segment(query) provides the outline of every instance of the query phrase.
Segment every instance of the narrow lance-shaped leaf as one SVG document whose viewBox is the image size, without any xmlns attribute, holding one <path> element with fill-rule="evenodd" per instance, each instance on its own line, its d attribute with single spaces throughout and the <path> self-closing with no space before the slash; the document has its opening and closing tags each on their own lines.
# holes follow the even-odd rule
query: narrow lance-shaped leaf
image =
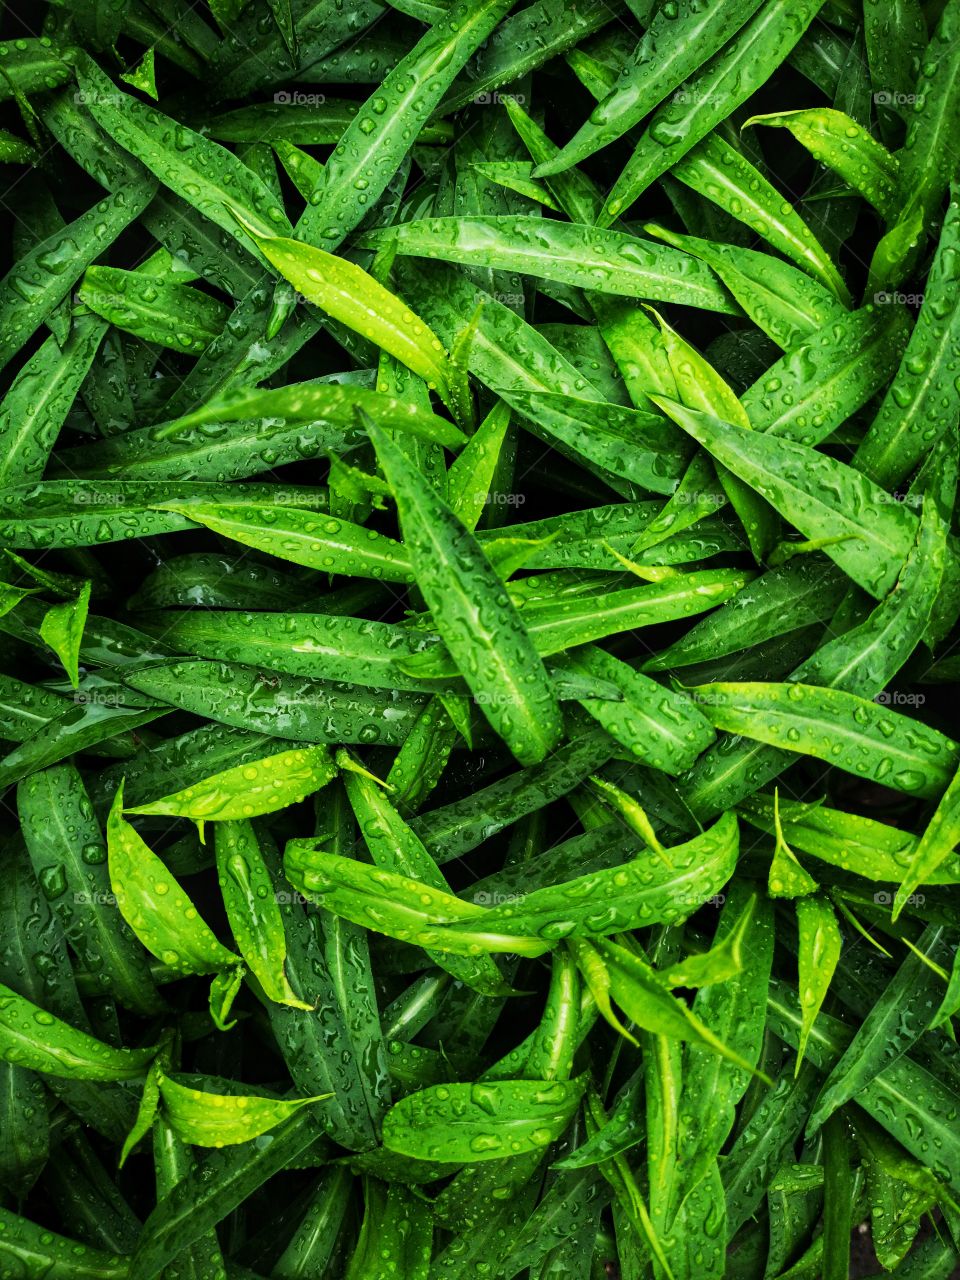
<svg viewBox="0 0 960 1280">
<path fill-rule="evenodd" d="M 599 221 L 605 226 L 621 215 L 648 186 L 757 89 L 769 73 L 784 60 L 821 9 L 823 0 L 769 0 L 725 47 L 715 54 L 681 92 L 656 112 L 609 195 Z"/>
<path fill-rule="evenodd" d="M 960 366 L 957 310 L 951 305 L 957 287 L 960 226 L 960 205 L 954 192 L 948 208 L 930 275 L 927 279 L 922 306 L 900 366 L 875 417 L 858 446 L 854 458 L 855 465 L 879 485 L 892 486 L 901 483 L 950 422 L 960 401 Z"/>
<path fill-rule="evenodd" d="M 929 1025 L 942 984 L 940 976 L 933 967 L 950 957 L 942 925 L 930 924 L 921 934 L 914 949 L 909 951 L 879 998 L 868 1012 L 845 1052 L 826 1080 L 808 1123 L 808 1131 L 815 1131 L 883 1069 L 911 1049 Z"/>
<path fill-rule="evenodd" d="M 350 261 L 292 239 L 266 235 L 245 219 L 242 212 L 234 209 L 239 223 L 244 226 L 262 254 L 299 293 L 340 323 L 385 350 L 424 379 L 463 424 L 472 422 L 472 406 L 465 376 L 451 360 L 436 334 L 400 299 L 360 266 Z"/>
<path fill-rule="evenodd" d="M 368 235 L 363 242 L 371 247 L 390 246 L 402 254 L 521 272 L 591 289 L 601 293 L 688 303 L 708 310 L 729 313 L 736 310 L 709 270 L 673 249 L 626 233 L 540 218 L 508 215 L 440 218 L 404 223 Z"/>
<path fill-rule="evenodd" d="M 219 942 L 163 862 L 146 844 L 132 826 L 123 819 L 123 786 L 114 800 L 107 823 L 108 861 L 111 883 L 121 913 L 145 947 L 162 962 L 181 973 L 215 973 L 235 965 L 239 958 Z"/>
<path fill-rule="evenodd" d="M 461 0 L 444 13 L 399 64 L 389 72 L 344 132 L 325 168 L 325 179 L 320 201 L 297 232 L 312 240 L 322 240 L 331 251 L 359 224 L 370 204 L 379 197 L 410 147 L 416 131 L 434 110 L 472 52 L 484 42 L 511 6 L 512 0 Z"/>
<path fill-rule="evenodd" d="M 841 954 L 842 938 L 832 906 L 825 899 L 818 897 L 803 897 L 796 902 L 796 909 L 799 938 L 798 961 L 798 979 L 802 1020 L 800 1029 L 795 1074 L 799 1074 L 808 1040 L 828 991 Z"/>
<path fill-rule="evenodd" d="M 358 771 L 346 768 L 344 778 L 346 790 L 368 849 L 376 864 L 449 893 L 449 886 L 438 866 L 421 841 L 396 810 L 380 785 Z M 475 989 L 490 995 L 502 993 L 505 984 L 493 960 L 488 956 L 480 956 L 474 959 L 436 952 L 430 957 L 458 979 Z"/>
<path fill-rule="evenodd" d="M 677 11 L 658 11 L 620 73 L 611 90 L 572 139 L 555 158 L 539 167 L 536 174 L 541 177 L 551 176 L 581 162 L 600 148 L 610 144 L 634 126 L 725 44 L 760 6 L 762 0 L 739 0 L 721 7 L 687 4 Z"/>
<path fill-rule="evenodd" d="M 184 1085 L 169 1075 L 162 1074 L 159 1085 L 164 1113 L 174 1131 L 184 1142 L 212 1148 L 217 1148 L 250 1141 L 287 1120 L 299 1110 L 324 1100 L 328 1095 L 290 1100 L 209 1092 Z"/>
<path fill-rule="evenodd" d="M 777 746 L 785 746 L 906 793 L 929 797 L 941 794 L 948 785 L 960 755 L 960 745 L 934 729 L 872 701 L 842 691 L 799 683 L 748 682 L 700 686 L 690 691 L 709 720 L 719 728 Z"/>
<path fill-rule="evenodd" d="M 747 430 L 657 397 L 666 413 L 744 481 L 761 493 L 781 514 L 811 539 L 837 539 L 822 548 L 841 568 L 878 599 L 890 589 L 915 537 L 916 517 L 869 480 L 841 462 L 791 441 Z"/>
<path fill-rule="evenodd" d="M 137 814 L 164 814 L 192 819 L 201 825 L 207 821 L 244 820 L 298 803 L 328 782 L 336 771 L 328 749 L 322 745 L 306 750 L 283 751 L 218 773 L 171 795 L 125 810 Z"/>
<path fill-rule="evenodd" d="M 560 734 L 559 711 L 546 672 L 517 613 L 479 545 L 442 500 L 372 422 L 367 426 L 397 501 L 401 525 L 420 588 L 433 613 L 436 624 L 482 711 L 522 763 L 537 763 L 557 744 Z"/>
<path fill-rule="evenodd" d="M 51 607 L 45 615 L 40 627 L 40 636 L 56 653 L 63 665 L 75 690 L 79 684 L 79 672 L 78 667 L 84 627 L 86 623 L 92 584 L 88 581 L 83 586 L 77 599 Z"/>
<path fill-rule="evenodd" d="M 768 127 L 785 128 L 822 163 L 833 170 L 846 182 L 857 190 L 889 220 L 896 208 L 896 192 L 899 168 L 896 158 L 863 127 L 842 112 L 827 108 L 812 109 L 753 116 L 743 125 L 763 125 Z"/>
<path fill-rule="evenodd" d="M 215 847 L 219 883 L 231 929 L 241 954 L 270 1000 L 308 1010 L 314 1007 L 296 997 L 285 973 L 286 939 L 272 878 L 263 860 L 253 826 L 246 820 L 219 822 L 216 829 Z"/>
<path fill-rule="evenodd" d="M 111 138 L 138 159 L 170 189 L 227 232 L 238 237 L 246 249 L 256 252 L 256 246 L 228 210 L 228 203 L 239 208 L 255 232 L 266 236 L 289 231 L 289 221 L 272 193 L 241 160 L 216 143 L 157 110 L 121 93 L 90 59 L 82 57 L 76 71 L 86 107 Z"/>
<path fill-rule="evenodd" d="M 960 773 L 954 775 L 918 842 L 903 875 L 903 882 L 898 888 L 891 918 L 896 920 L 919 886 L 930 882 L 935 874 L 946 862 L 948 874 L 956 874 L 955 847 L 960 839 Z"/>
<path fill-rule="evenodd" d="M 143 1075 L 156 1052 L 156 1048 L 130 1049 L 117 1048 L 76 1029 L 5 986 L 0 985 L 0 1057 L 19 1066 L 63 1079 L 105 1081 L 128 1080 Z"/>
<path fill-rule="evenodd" d="M 835 264 L 802 217 L 749 159 L 717 133 L 711 133 L 671 169 L 671 174 L 700 194 L 715 202 L 726 212 L 747 224 L 773 247 L 816 278 L 834 293 L 841 303 L 850 304 L 849 292 Z"/>
<path fill-rule="evenodd" d="M 388 1149 L 418 1159 L 474 1163 L 543 1150 L 568 1127 L 585 1088 L 582 1081 L 513 1080 L 487 1083 L 439 1085 L 401 1099 L 384 1119 L 384 1143 Z"/>
<path fill-rule="evenodd" d="M 401 582 L 410 581 L 411 570 L 403 548 L 395 540 L 346 520 L 298 508 L 232 506 L 229 502 L 208 505 L 170 502 L 162 508 L 244 544 L 291 562 L 324 571 Z"/>
</svg>

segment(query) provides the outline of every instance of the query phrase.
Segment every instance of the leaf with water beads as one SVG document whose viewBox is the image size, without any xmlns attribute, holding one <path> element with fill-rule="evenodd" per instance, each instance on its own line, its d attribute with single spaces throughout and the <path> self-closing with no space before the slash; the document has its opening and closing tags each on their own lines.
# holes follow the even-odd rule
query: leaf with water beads
<svg viewBox="0 0 960 1280">
<path fill-rule="evenodd" d="M 843 769 L 908 794 L 934 798 L 946 790 L 960 756 L 960 745 L 940 732 L 875 702 L 835 689 L 821 688 L 801 683 L 747 682 L 698 686 L 689 691 L 708 719 L 718 728 L 812 756 Z"/>
<path fill-rule="evenodd" d="M 255 832 L 250 822 L 244 819 L 219 821 L 215 835 L 216 861 L 220 888 L 231 929 L 242 956 L 269 999 L 301 1009 L 313 1009 L 312 1005 L 300 1000 L 292 989 L 285 972 L 286 940 L 273 881 L 263 859 Z"/>
<path fill-rule="evenodd" d="M 117 1048 L 76 1029 L 0 983 L 0 1057 L 19 1066 L 64 1079 L 102 1081 L 113 1081 L 134 1079 L 144 1074 L 156 1051 L 156 1047 L 137 1049 Z"/>
<path fill-rule="evenodd" d="M 317 848 L 318 840 L 296 839 L 287 843 L 283 864 L 288 880 L 311 900 L 354 923 L 423 948 L 441 950 L 456 956 L 475 957 L 487 952 L 502 952 L 538 956 L 550 949 L 550 942 L 523 934 L 521 929 L 508 933 L 485 930 L 488 910 L 404 874 L 373 867 Z M 462 921 L 463 929 L 454 930 L 449 926 Z"/>
<path fill-rule="evenodd" d="M 78 291 L 78 300 L 114 326 L 139 338 L 190 356 L 198 356 L 222 330 L 229 315 L 229 309 L 215 298 L 186 284 L 142 278 L 138 274 L 111 267 L 95 266 L 87 269 Z"/>
<path fill-rule="evenodd" d="M 324 188 L 319 205 L 309 210 L 305 236 L 334 250 L 362 219 L 369 205 L 379 197 L 412 144 L 418 129 L 435 108 L 474 49 L 487 38 L 511 6 L 510 0 L 460 0 L 431 27 L 398 65 L 387 74 L 344 133 L 326 167 Z"/>
<path fill-rule="evenodd" d="M 373 247 L 389 243 L 401 254 L 434 258 L 451 262 L 516 271 L 604 293 L 685 303 L 725 314 L 736 310 L 709 270 L 675 250 L 625 233 L 538 218 L 507 216 L 441 218 L 404 223 L 368 235 L 363 242 Z"/>
<path fill-rule="evenodd" d="M 781 514 L 810 538 L 845 538 L 823 548 L 834 562 L 875 598 L 882 598 L 893 585 L 914 541 L 917 517 L 853 468 L 800 444 L 738 427 L 659 397 L 655 398 L 665 412 L 735 474 L 762 493 Z"/>
<path fill-rule="evenodd" d="M 957 259 L 960 252 L 960 203 L 954 194 L 951 198 L 915 326 L 895 376 L 874 419 L 861 440 L 854 456 L 855 465 L 879 484 L 890 486 L 901 483 L 945 428 L 960 401 L 960 334 L 954 301 L 957 284 Z"/>
<path fill-rule="evenodd" d="M 671 169 L 671 174 L 761 235 L 770 245 L 831 290 L 843 305 L 850 304 L 850 294 L 835 264 L 798 212 L 764 176 L 758 168 L 719 133 L 711 133 Z"/>
<path fill-rule="evenodd" d="M 912 89 L 906 140 L 898 157 L 900 161 L 897 197 L 897 220 L 877 248 L 870 266 L 871 285 L 884 288 L 898 285 L 916 262 L 929 226 L 954 173 L 949 161 L 960 105 L 957 86 L 958 54 L 957 40 L 960 33 L 960 16 L 954 4 L 947 4 L 941 12 L 929 43 L 919 60 L 920 74 Z"/>
<path fill-rule="evenodd" d="M 787 129 L 819 161 L 834 171 L 847 183 L 862 194 L 889 221 L 896 209 L 896 191 L 899 173 L 897 159 L 863 127 L 841 111 L 824 108 L 752 116 L 745 122 L 743 127 L 758 125 Z"/>
<path fill-rule="evenodd" d="M 95 1277 L 99 1280 L 125 1280 L 129 1273 L 129 1256 L 110 1252 L 53 1232 L 7 1209 L 0 1209 L 0 1232 L 2 1236 L 6 1267 L 12 1274 L 27 1277 L 44 1276 L 62 1276 L 66 1280 Z"/>
<path fill-rule="evenodd" d="M 155 188 L 151 181 L 145 181 L 99 201 L 76 219 L 39 242 L 0 280 L 0 316 L 4 325 L 0 341 L 0 366 L 5 365 L 25 344 L 37 328 L 66 297 L 89 263 L 105 252 L 126 227 L 141 215 L 154 194 Z"/>
<path fill-rule="evenodd" d="M 542 1151 L 566 1130 L 584 1092 L 584 1081 L 511 1080 L 488 1083 L 437 1085 L 403 1099 L 384 1117 L 384 1145 L 390 1150 L 417 1159 L 471 1163 Z"/>
<path fill-rule="evenodd" d="M 201 825 L 207 821 L 245 820 L 298 803 L 323 786 L 336 774 L 336 768 L 326 746 L 317 746 L 309 749 L 286 751 L 264 757 L 211 776 L 182 790 L 154 801 L 124 810 L 136 814 L 160 814 L 189 818 Z"/>
<path fill-rule="evenodd" d="M 470 391 L 464 374 L 453 364 L 436 334 L 400 299 L 354 262 L 292 239 L 265 234 L 247 221 L 239 210 L 236 215 L 272 266 L 306 298 L 340 323 L 386 351 L 424 379 L 431 390 L 435 390 L 461 424 L 471 424 L 473 414 Z"/>
<path fill-rule="evenodd" d="M 942 925 L 930 924 L 922 933 L 867 1014 L 840 1060 L 827 1077 L 808 1123 L 808 1131 L 815 1131 L 842 1105 L 857 1094 L 875 1075 L 913 1047 L 930 1024 L 942 986 L 942 978 L 934 969 L 951 956 Z"/>
<path fill-rule="evenodd" d="M 727 45 L 718 51 L 671 101 L 658 108 L 607 198 L 600 220 L 606 226 L 625 212 L 637 197 L 661 174 L 742 104 L 789 54 L 822 6 L 823 0 L 770 0 L 747 22 Z"/>
<path fill-rule="evenodd" d="M 545 669 L 517 613 L 481 547 L 444 502 L 372 421 L 367 427 L 395 497 L 407 548 L 421 589 L 433 614 L 435 624 L 482 711 L 522 764 L 538 763 L 560 741 L 559 709 Z"/>
<path fill-rule="evenodd" d="M 344 775 L 345 788 L 365 842 L 376 865 L 417 880 L 442 891 L 450 892 L 448 884 L 436 863 L 415 833 L 406 823 L 377 782 L 349 768 Z M 431 954 L 431 959 L 470 987 L 488 995 L 506 994 L 510 990 L 490 956 L 464 957 L 437 952 Z"/>
<path fill-rule="evenodd" d="M 868 307 L 846 314 L 796 344 L 743 394 L 742 401 L 753 429 L 812 445 L 820 445 L 888 383 L 909 339 L 909 320 L 905 307 Z"/>
<path fill-rule="evenodd" d="M 834 321 L 841 320 L 847 311 L 828 289 L 804 272 L 772 255 L 669 230 L 657 224 L 647 224 L 644 229 L 646 233 L 694 255 L 709 265 L 750 319 L 759 329 L 786 351 L 799 341 Z"/>
<path fill-rule="evenodd" d="M 46 613 L 40 627 L 40 637 L 54 650 L 61 661 L 75 690 L 79 684 L 79 672 L 78 667 L 84 627 L 87 619 L 92 584 L 87 580 L 75 600 L 52 606 Z"/>
<path fill-rule="evenodd" d="M 615 703 L 589 698 L 581 699 L 583 707 L 639 760 L 669 773 L 678 773 L 689 767 L 700 753 L 708 747 L 715 737 L 713 730 L 694 704 L 684 697 L 660 685 L 598 647 L 584 646 L 566 658 L 566 667 L 576 672 L 611 680 L 622 692 L 624 701 Z"/>
<path fill-rule="evenodd" d="M 120 92 L 90 59 L 81 56 L 76 71 L 86 107 L 100 125 L 117 143 L 143 163 L 163 184 L 227 232 L 238 237 L 245 248 L 256 252 L 255 242 L 246 235 L 228 209 L 228 204 L 241 209 L 248 225 L 259 235 L 283 234 L 291 229 L 285 214 L 270 191 L 241 161 L 223 147 L 156 110 Z"/>
<path fill-rule="evenodd" d="M 300 743 L 400 744 L 422 708 L 423 698 L 391 690 L 386 707 L 383 691 L 373 692 L 362 687 L 261 672 L 254 668 L 235 664 L 188 660 L 156 663 L 124 672 L 123 682 L 169 705 L 176 706 L 222 724 Z"/>
<path fill-rule="evenodd" d="M 123 788 L 122 784 L 112 805 L 107 822 L 108 863 L 111 885 L 122 915 L 145 947 L 162 962 L 180 974 L 213 974 L 236 965 L 238 957 L 218 941 L 189 898 L 161 860 L 123 817 Z"/>
<path fill-rule="evenodd" d="M 105 843 L 81 776 L 75 765 L 65 764 L 41 771 L 20 783 L 17 792 L 17 805 L 26 845 L 42 891 L 61 922 L 67 941 L 85 967 L 96 975 L 97 994 L 108 994 L 126 1007 L 145 1014 L 153 1014 L 163 1007 L 147 965 L 147 958 L 112 903 Z"/>
<path fill-rule="evenodd" d="M 716 895 L 729 878 L 735 864 L 739 845 L 737 823 L 733 814 L 726 814 L 711 828 L 687 842 L 664 849 L 649 850 L 622 865 L 516 896 L 515 901 L 490 908 L 479 921 L 452 922 L 449 933 L 476 931 L 538 937 L 552 942 L 568 937 L 599 937 L 656 923 L 674 924 L 690 916 L 704 903 Z"/>
<path fill-rule="evenodd" d="M 404 432 L 455 449 L 467 443 L 467 437 L 449 422 L 427 411 L 413 401 L 397 399 L 378 390 L 319 380 L 274 388 L 246 388 L 228 395 L 215 397 L 174 422 L 165 424 L 160 430 L 174 436 L 178 430 L 228 422 L 241 422 L 251 419 L 282 419 L 292 424 L 312 424 L 322 421 L 348 427 L 356 425 L 356 409 L 361 408 L 384 428 Z"/>
<path fill-rule="evenodd" d="M 909 864 L 903 875 L 903 882 L 897 890 L 892 916 L 896 920 L 919 886 L 931 882 L 941 867 L 951 879 L 957 870 L 955 866 L 955 847 L 960 838 L 960 775 L 955 775 L 942 797 L 912 853 Z"/>
<path fill-rule="evenodd" d="M 159 1084 L 164 1114 L 174 1130 L 184 1142 L 216 1149 L 253 1140 L 287 1120 L 299 1110 L 325 1100 L 329 1095 L 285 1100 L 254 1095 L 220 1094 L 187 1086 L 168 1075 L 162 1073 Z"/>
<path fill-rule="evenodd" d="M 171 647 L 193 655 L 310 677 L 349 683 L 371 688 L 437 692 L 447 687 L 409 674 L 404 670 L 403 661 L 434 650 L 441 642 L 435 633 L 368 619 L 309 613 L 276 613 L 223 610 L 170 610 L 164 614 L 163 628 L 166 641 Z M 461 687 L 456 679 L 450 683 L 451 690 Z"/>
<path fill-rule="evenodd" d="M 0 483 L 5 488 L 40 479 L 64 421 L 95 356 L 104 334 L 104 324 L 93 318 L 76 317 L 67 341 L 62 347 L 52 334 L 21 368 L 0 404 Z"/>
<path fill-rule="evenodd" d="M 51 548 L 94 546 L 191 528 L 193 522 L 181 514 L 159 508 L 169 497 L 170 485 L 153 481 L 101 479 L 57 479 L 0 490 L 0 536 L 10 548 L 47 550 Z M 286 504 L 312 510 L 326 505 L 326 490 L 246 485 L 242 494 L 223 485 L 186 482 L 177 485 L 179 505 L 187 505 L 194 496 L 201 506 L 225 501 L 243 508 L 246 512 Z"/>
<path fill-rule="evenodd" d="M 718 7 L 707 4 L 691 4 L 682 11 L 662 11 L 656 14 L 620 71 L 611 90 L 568 144 L 549 162 L 538 167 L 538 177 L 551 176 L 581 162 L 600 148 L 613 143 L 668 97 L 730 39 L 760 6 L 761 0 L 739 0 L 735 4 Z M 683 89 L 672 95 L 683 102 Z"/>
<path fill-rule="evenodd" d="M 294 507 L 235 507 L 228 503 L 203 505 L 168 502 L 157 509 L 169 511 L 246 545 L 296 564 L 332 573 L 358 575 L 387 581 L 408 582 L 412 576 L 404 547 L 393 539 L 345 520 Z"/>
</svg>

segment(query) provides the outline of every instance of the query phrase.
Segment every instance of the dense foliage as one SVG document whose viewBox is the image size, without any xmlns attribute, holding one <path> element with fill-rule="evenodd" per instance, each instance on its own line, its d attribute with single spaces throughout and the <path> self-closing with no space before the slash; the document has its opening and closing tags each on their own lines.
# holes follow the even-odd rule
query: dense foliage
<svg viewBox="0 0 960 1280">
<path fill-rule="evenodd" d="M 960 0 L 98 0 L 59 1 L 2 14 L 0 167 L 11 250 L 0 287 L 0 780 L 6 792 L 0 858 L 0 1280 L 612 1280 L 834 1280 L 870 1274 L 941 1280 L 960 1274 L 960 859 L 960 734 L 955 734 L 960 548 L 955 529 L 960 408 Z"/>
</svg>

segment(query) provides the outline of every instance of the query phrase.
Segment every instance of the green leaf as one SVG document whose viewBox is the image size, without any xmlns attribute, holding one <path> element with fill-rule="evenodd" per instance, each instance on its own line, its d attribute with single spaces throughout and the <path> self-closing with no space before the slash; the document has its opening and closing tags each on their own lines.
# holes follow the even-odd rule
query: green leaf
<svg viewBox="0 0 960 1280">
<path fill-rule="evenodd" d="M 86 623 L 91 591 L 91 583 L 87 581 L 76 600 L 53 606 L 46 613 L 40 627 L 40 637 L 57 653 L 75 690 L 79 684 L 79 661 L 84 627 Z"/>
<path fill-rule="evenodd" d="M 302 232 L 313 240 L 322 240 L 333 250 L 362 219 L 369 204 L 380 195 L 410 147 L 416 129 L 431 114 L 473 51 L 484 42 L 511 6 L 509 0 L 460 0 L 447 11 L 383 80 L 342 135 L 326 169 L 321 202 L 310 211 Z"/>
<path fill-rule="evenodd" d="M 512 1080 L 489 1083 L 439 1085 L 422 1091 L 399 1101 L 384 1119 L 384 1144 L 387 1149 L 415 1159 L 446 1160 L 465 1164 L 498 1159 L 541 1151 L 566 1130 L 585 1090 L 583 1081 Z"/>
<path fill-rule="evenodd" d="M 790 5 L 787 0 L 769 0 L 724 48 L 715 54 L 672 100 L 657 110 L 608 196 L 599 223 L 607 225 L 624 212 L 647 187 L 751 95 L 790 52 L 820 10 L 823 0 L 806 0 Z"/>
<path fill-rule="evenodd" d="M 827 994 L 841 954 L 842 938 L 833 909 L 827 901 L 816 897 L 805 897 L 797 900 L 796 907 L 799 939 L 798 958 L 798 981 L 802 1014 L 795 1074 L 799 1073 L 809 1038 Z"/>
<path fill-rule="evenodd" d="M 184 1142 L 214 1148 L 248 1142 L 281 1124 L 301 1109 L 323 1100 L 326 1095 L 289 1101 L 264 1097 L 217 1093 L 185 1086 L 169 1075 L 161 1074 L 159 1086 L 164 1114 L 175 1132 Z"/>
<path fill-rule="evenodd" d="M 521 763 L 535 764 L 557 745 L 560 735 L 559 711 L 545 671 L 522 622 L 480 546 L 443 501 L 372 422 L 367 426 L 397 502 L 401 525 L 418 584 L 433 613 L 435 623 L 481 710 Z"/>
<path fill-rule="evenodd" d="M 139 1049 L 117 1048 L 76 1029 L 0 983 L 0 1056 L 6 1062 L 66 1080 L 114 1081 L 132 1079 L 144 1074 L 156 1051 L 155 1047 Z"/>
<path fill-rule="evenodd" d="M 509 215 L 500 217 L 458 217 L 409 222 L 367 236 L 363 242 L 370 247 L 390 246 L 403 255 L 434 258 L 457 263 L 514 271 L 611 294 L 685 303 L 728 314 L 735 310 L 709 270 L 673 249 L 617 231 L 599 231 L 594 227 L 538 218 Z"/>
<path fill-rule="evenodd" d="M 124 810 L 136 814 L 161 814 L 192 819 L 202 826 L 207 821 L 244 820 L 298 803 L 327 783 L 336 773 L 328 750 L 322 745 L 305 750 L 284 751 L 217 773 L 173 794 Z"/>
<path fill-rule="evenodd" d="M 840 568 L 878 599 L 890 589 L 913 541 L 916 517 L 872 482 L 848 466 L 802 445 L 741 428 L 658 397 L 657 401 L 671 417 L 739 477 L 763 495 L 787 519 L 811 539 L 843 538 L 823 548 Z"/>
<path fill-rule="evenodd" d="M 945 791 L 960 753 L 960 745 L 939 732 L 874 702 L 839 690 L 797 683 L 744 683 L 702 685 L 688 691 L 715 727 L 815 757 L 850 772 L 912 795 L 934 797 Z"/>
<path fill-rule="evenodd" d="M 740 0 L 736 4 L 700 9 L 691 5 L 678 12 L 662 11 L 657 13 L 629 58 L 622 67 L 612 89 L 573 138 L 553 160 L 539 167 L 538 176 L 549 176 L 563 171 L 619 138 L 668 97 L 730 39 L 760 6 L 762 0 Z"/>
<path fill-rule="evenodd" d="M 238 957 L 219 942 L 166 866 L 122 816 L 123 790 L 121 785 L 111 809 L 107 823 L 108 865 L 112 889 L 121 913 L 133 931 L 147 949 L 167 966 L 179 973 L 215 973 L 236 964 Z"/>
<path fill-rule="evenodd" d="M 437 393 L 462 424 L 473 419 L 469 390 L 461 371 L 453 364 L 436 335 L 403 301 L 357 264 L 289 238 L 264 235 L 239 209 L 236 215 L 269 263 L 308 300 L 343 325 L 389 353 L 425 380 L 429 388 Z"/>
<path fill-rule="evenodd" d="M 285 973 L 286 945 L 283 923 L 269 871 L 264 862 L 253 827 L 248 820 L 220 822 L 216 829 L 215 844 L 218 878 L 230 927 L 242 956 L 270 1000 L 307 1010 L 314 1007 L 296 997 Z"/>
<path fill-rule="evenodd" d="M 786 129 L 822 163 L 835 172 L 845 182 L 858 191 L 889 221 L 897 209 L 896 196 L 899 172 L 898 160 L 863 127 L 841 111 L 825 108 L 752 116 L 743 126 L 756 125 Z"/>
</svg>

